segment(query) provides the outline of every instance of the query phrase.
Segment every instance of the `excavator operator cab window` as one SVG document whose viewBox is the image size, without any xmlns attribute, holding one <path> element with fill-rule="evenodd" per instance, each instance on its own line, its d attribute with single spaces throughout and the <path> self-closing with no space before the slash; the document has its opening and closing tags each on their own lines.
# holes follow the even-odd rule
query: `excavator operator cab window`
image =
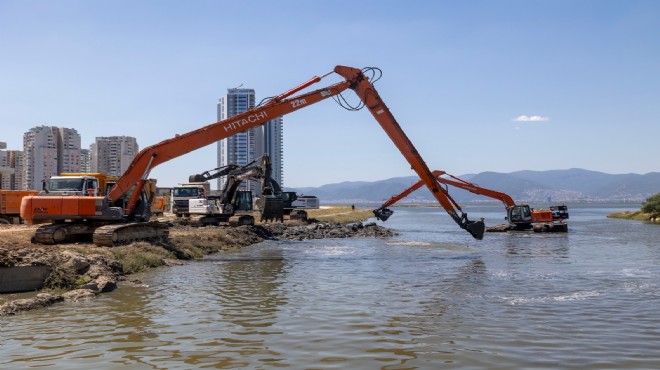
<svg viewBox="0 0 660 370">
<path fill-rule="evenodd" d="M 521 217 L 520 213 L 520 209 L 519 207 L 515 207 L 511 209 L 509 217 L 510 217 L 510 221 L 513 222 L 519 221 Z"/>
<path fill-rule="evenodd" d="M 234 196 L 233 202 L 235 210 L 248 211 L 253 210 L 252 203 L 252 191 L 237 191 Z"/>
<path fill-rule="evenodd" d="M 519 205 L 513 207 L 510 211 L 509 217 L 509 221 L 514 223 L 519 222 L 528 222 L 531 218 L 531 210 L 529 206 L 525 205 Z"/>
</svg>

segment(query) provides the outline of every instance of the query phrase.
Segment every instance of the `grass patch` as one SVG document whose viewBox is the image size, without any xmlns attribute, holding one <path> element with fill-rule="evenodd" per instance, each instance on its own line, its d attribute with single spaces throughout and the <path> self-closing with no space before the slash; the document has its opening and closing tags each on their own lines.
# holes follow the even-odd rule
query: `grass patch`
<svg viewBox="0 0 660 370">
<path fill-rule="evenodd" d="M 145 270 L 148 268 L 156 267 L 164 265 L 164 259 L 173 259 L 175 258 L 173 254 L 160 247 L 155 246 L 142 242 L 137 242 L 126 246 L 113 247 L 110 250 L 115 260 L 119 262 L 122 266 L 122 272 L 125 274 L 129 274 Z"/>
<path fill-rule="evenodd" d="M 631 220 L 647 222 L 653 223 L 660 224 L 660 219 L 657 218 L 653 219 L 651 214 L 645 213 L 641 211 L 624 211 L 622 212 L 615 212 L 607 215 L 608 218 L 624 219 Z"/>
<path fill-rule="evenodd" d="M 357 209 L 353 210 L 350 206 L 334 206 L 318 209 L 307 210 L 309 219 L 313 218 L 323 222 L 331 222 L 348 223 L 362 221 L 374 216 L 371 209 Z"/>
</svg>

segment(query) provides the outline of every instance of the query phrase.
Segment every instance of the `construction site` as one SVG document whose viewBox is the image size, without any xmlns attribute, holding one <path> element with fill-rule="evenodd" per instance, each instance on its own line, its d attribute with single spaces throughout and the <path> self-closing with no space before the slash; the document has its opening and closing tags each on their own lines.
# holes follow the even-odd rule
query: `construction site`
<svg viewBox="0 0 660 370">
<path fill-rule="evenodd" d="M 431 171 L 377 92 L 373 84 L 382 74 L 378 68 L 359 69 L 337 65 L 332 72 L 320 77 L 315 77 L 245 112 L 163 141 L 140 151 L 120 178 L 101 173 L 62 173 L 45 180 L 41 191 L 2 191 L 1 218 L 3 238 L 0 247 L 0 292 L 29 291 L 42 288 L 73 289 L 72 299 L 114 289 L 119 278 L 143 267 L 164 265 L 258 242 L 267 239 L 301 240 L 322 238 L 377 237 L 393 236 L 393 232 L 374 223 L 362 224 L 373 214 L 379 220 L 386 221 L 393 213 L 388 207 L 425 185 L 450 218 L 473 239 L 482 240 L 487 229 L 483 219 L 471 220 L 446 189 L 449 185 L 502 201 L 508 222 L 501 230 L 532 230 L 536 232 L 567 232 L 568 211 L 565 205 L 546 210 L 535 210 L 524 204 L 516 204 L 508 195 L 467 182 L 441 171 Z M 332 97 L 340 97 L 345 90 L 353 90 L 363 103 L 357 108 L 367 108 L 421 180 L 372 211 L 351 208 L 331 211 L 331 215 L 347 215 L 341 222 L 322 222 L 324 218 L 318 197 L 284 190 L 273 177 L 271 159 L 266 155 L 243 166 L 228 165 L 188 176 L 188 182 L 182 182 L 167 195 L 158 195 L 157 180 L 150 178 L 149 173 L 154 167 L 225 138 L 266 123 L 270 118 L 282 116 Z M 331 74 L 342 76 L 343 81 L 309 92 L 301 92 Z M 258 197 L 250 190 L 238 190 L 245 180 L 259 183 Z M 15 312 L 22 303 L 8 302 L 0 308 L 6 315 Z M 221 178 L 224 183 L 220 190 L 212 191 L 208 181 Z M 63 295 L 56 295 L 45 300 L 61 300 Z"/>
</svg>

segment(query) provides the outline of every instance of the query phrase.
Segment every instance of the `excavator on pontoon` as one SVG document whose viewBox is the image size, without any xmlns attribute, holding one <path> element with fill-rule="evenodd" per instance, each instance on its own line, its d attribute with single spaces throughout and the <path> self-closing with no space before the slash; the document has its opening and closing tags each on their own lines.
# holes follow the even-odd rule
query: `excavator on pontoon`
<svg viewBox="0 0 660 370">
<path fill-rule="evenodd" d="M 129 243 L 137 240 L 166 239 L 169 232 L 167 224 L 159 222 L 149 222 L 150 210 L 144 190 L 150 171 L 158 165 L 238 133 L 332 97 L 342 106 L 348 104 L 340 94 L 348 89 L 354 90 L 362 103 L 357 107 L 344 107 L 351 110 L 366 107 L 414 170 L 452 219 L 476 239 L 482 239 L 485 229 L 484 221 L 472 221 L 448 199 L 445 191 L 438 183 L 418 151 L 406 135 L 372 84 L 382 76 L 380 69 L 373 67 L 361 69 L 337 65 L 333 71 L 320 77 L 316 76 L 308 81 L 245 112 L 163 141 L 140 151 L 107 196 L 49 196 L 37 195 L 24 197 L 21 206 L 21 216 L 28 223 L 48 223 L 38 229 L 35 238 L 36 242 L 50 244 L 65 242 L 79 235 L 90 236 L 96 245 L 109 246 Z M 344 80 L 310 92 L 295 94 L 335 72 Z"/>
<path fill-rule="evenodd" d="M 444 171 L 438 170 L 432 172 L 438 183 L 451 186 L 501 201 L 504 205 L 506 210 L 506 218 L 512 230 L 525 230 L 532 229 L 538 232 L 565 232 L 569 230 L 565 220 L 569 218 L 567 206 L 563 205 L 550 207 L 550 209 L 532 209 L 528 204 L 516 204 L 510 195 L 501 192 L 482 187 L 449 174 Z M 382 204 L 379 208 L 373 210 L 374 215 L 378 220 L 385 221 L 394 213 L 389 207 L 406 197 L 423 186 L 424 182 L 420 180 L 398 194 L 393 196 Z M 460 207 L 449 194 L 446 188 L 446 195 L 456 208 L 460 210 Z"/>
</svg>

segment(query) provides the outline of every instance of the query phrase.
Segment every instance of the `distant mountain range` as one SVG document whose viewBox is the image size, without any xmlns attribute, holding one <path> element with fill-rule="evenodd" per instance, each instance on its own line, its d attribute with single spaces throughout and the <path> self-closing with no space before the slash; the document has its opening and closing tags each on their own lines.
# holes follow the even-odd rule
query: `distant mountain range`
<svg viewBox="0 0 660 370">
<path fill-rule="evenodd" d="M 650 196 L 660 192 L 660 171 L 644 174 L 611 174 L 581 169 L 568 169 L 566 170 L 534 171 L 527 170 L 508 173 L 487 172 L 458 176 L 464 180 L 469 181 L 479 186 L 508 194 L 517 202 L 574 202 L 583 201 L 594 202 L 605 201 L 628 202 L 641 202 Z M 408 176 L 370 182 L 344 182 L 317 187 L 287 188 L 303 194 L 319 196 L 321 203 L 335 202 L 350 203 L 380 203 L 408 187 L 419 179 L 413 176 Z M 449 187 L 450 195 L 457 201 L 462 203 L 493 202 L 490 198 L 474 194 L 461 189 Z M 425 186 L 402 201 L 408 203 L 420 203 L 433 202 L 434 198 Z"/>
</svg>

